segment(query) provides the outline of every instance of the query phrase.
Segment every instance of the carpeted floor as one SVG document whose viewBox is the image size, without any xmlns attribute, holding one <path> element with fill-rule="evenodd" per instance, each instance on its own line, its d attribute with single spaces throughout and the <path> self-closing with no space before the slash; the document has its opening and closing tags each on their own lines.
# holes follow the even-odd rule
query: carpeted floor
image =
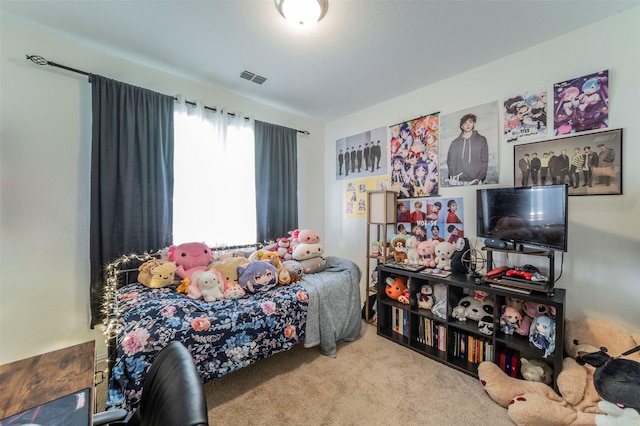
<svg viewBox="0 0 640 426">
<path fill-rule="evenodd" d="M 499 406 L 486 395 L 478 380 L 434 361 L 377 335 L 374 326 L 363 324 L 362 336 L 356 341 L 339 345 L 337 359 L 321 355 L 318 348 L 305 349 L 300 345 L 287 352 L 276 355 L 217 380 L 204 384 L 210 424 L 229 425 L 235 424 L 254 425 L 439 425 L 513 425 L 507 415 L 507 410 Z M 98 386 L 98 411 L 103 410 L 106 393 L 106 382 Z"/>
</svg>

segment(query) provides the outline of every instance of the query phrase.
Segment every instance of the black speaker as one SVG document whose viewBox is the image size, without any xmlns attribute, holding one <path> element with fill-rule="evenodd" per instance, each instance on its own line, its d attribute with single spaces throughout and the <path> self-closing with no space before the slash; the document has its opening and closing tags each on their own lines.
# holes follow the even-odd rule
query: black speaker
<svg viewBox="0 0 640 426">
<path fill-rule="evenodd" d="M 508 244 L 504 241 L 498 239 L 490 238 L 486 238 L 484 241 L 485 246 L 492 248 L 501 249 L 506 249 Z"/>
</svg>

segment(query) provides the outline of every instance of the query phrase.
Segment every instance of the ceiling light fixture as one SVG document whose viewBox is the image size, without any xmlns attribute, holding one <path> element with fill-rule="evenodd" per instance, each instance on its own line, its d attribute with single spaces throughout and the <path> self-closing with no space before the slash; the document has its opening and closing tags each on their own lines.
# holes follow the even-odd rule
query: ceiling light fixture
<svg viewBox="0 0 640 426">
<path fill-rule="evenodd" d="M 308 28 L 312 26 L 323 18 L 327 12 L 328 8 L 328 0 L 275 0 L 275 4 L 278 11 L 286 20 L 287 22 L 296 27 L 301 28 Z"/>
</svg>

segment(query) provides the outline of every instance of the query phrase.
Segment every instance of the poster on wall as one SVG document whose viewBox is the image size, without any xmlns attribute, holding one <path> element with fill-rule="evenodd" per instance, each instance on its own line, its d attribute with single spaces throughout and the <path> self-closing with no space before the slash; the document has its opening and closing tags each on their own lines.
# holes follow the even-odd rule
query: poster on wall
<svg viewBox="0 0 640 426">
<path fill-rule="evenodd" d="M 426 197 L 437 196 L 439 192 L 438 165 L 438 139 L 439 113 L 432 114 L 390 126 L 390 138 L 389 142 L 390 152 L 391 182 L 391 189 L 398 193 L 398 199 L 418 197 Z"/>
<path fill-rule="evenodd" d="M 387 132 L 386 127 L 382 127 L 368 131 L 349 137 L 340 139 L 336 141 L 336 180 L 342 180 L 353 179 L 372 176 L 383 176 L 388 174 L 387 165 Z"/>
<path fill-rule="evenodd" d="M 357 179 L 345 183 L 344 197 L 345 201 L 345 215 L 352 218 L 361 217 L 366 217 L 367 211 L 367 191 L 376 191 L 387 190 L 389 187 L 389 181 L 388 176 L 381 176 L 379 177 L 372 177 Z"/>
<path fill-rule="evenodd" d="M 498 139 L 499 135 L 498 126 L 498 102 L 489 103 L 442 116 L 440 120 L 440 182 L 443 187 L 499 183 Z"/>
<path fill-rule="evenodd" d="M 609 102 L 609 79 L 608 70 L 603 71 L 554 84 L 554 135 L 565 135 L 592 130 L 608 128 L 609 124 L 608 114 Z"/>
<path fill-rule="evenodd" d="M 430 197 L 428 198 L 418 198 L 410 200 L 398 200 L 397 213 L 397 232 L 391 239 L 399 236 L 405 238 L 411 235 L 415 236 L 419 242 L 431 239 L 450 242 L 454 244 L 458 238 L 464 237 L 464 219 L 463 197 Z"/>
<path fill-rule="evenodd" d="M 543 89 L 539 90 L 529 91 L 505 99 L 503 103 L 504 123 L 504 140 L 507 142 L 530 142 L 543 139 L 547 133 L 547 91 Z"/>
<path fill-rule="evenodd" d="M 622 129 L 583 134 L 550 140 L 514 146 L 514 186 L 568 184 L 568 196 L 589 195 L 615 195 L 622 194 Z"/>
</svg>

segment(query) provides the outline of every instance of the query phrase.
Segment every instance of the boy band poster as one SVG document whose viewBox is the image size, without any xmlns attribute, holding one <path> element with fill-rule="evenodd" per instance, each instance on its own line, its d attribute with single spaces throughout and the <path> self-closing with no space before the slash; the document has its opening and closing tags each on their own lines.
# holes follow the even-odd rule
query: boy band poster
<svg viewBox="0 0 640 426">
<path fill-rule="evenodd" d="M 431 197 L 429 198 L 416 198 L 409 200 L 398 200 L 397 211 L 397 232 L 393 237 L 402 236 L 407 237 L 411 235 L 415 236 L 418 241 L 424 241 L 431 238 L 440 241 L 447 241 L 455 244 L 457 239 L 464 236 L 464 209 L 462 197 Z"/>
</svg>

